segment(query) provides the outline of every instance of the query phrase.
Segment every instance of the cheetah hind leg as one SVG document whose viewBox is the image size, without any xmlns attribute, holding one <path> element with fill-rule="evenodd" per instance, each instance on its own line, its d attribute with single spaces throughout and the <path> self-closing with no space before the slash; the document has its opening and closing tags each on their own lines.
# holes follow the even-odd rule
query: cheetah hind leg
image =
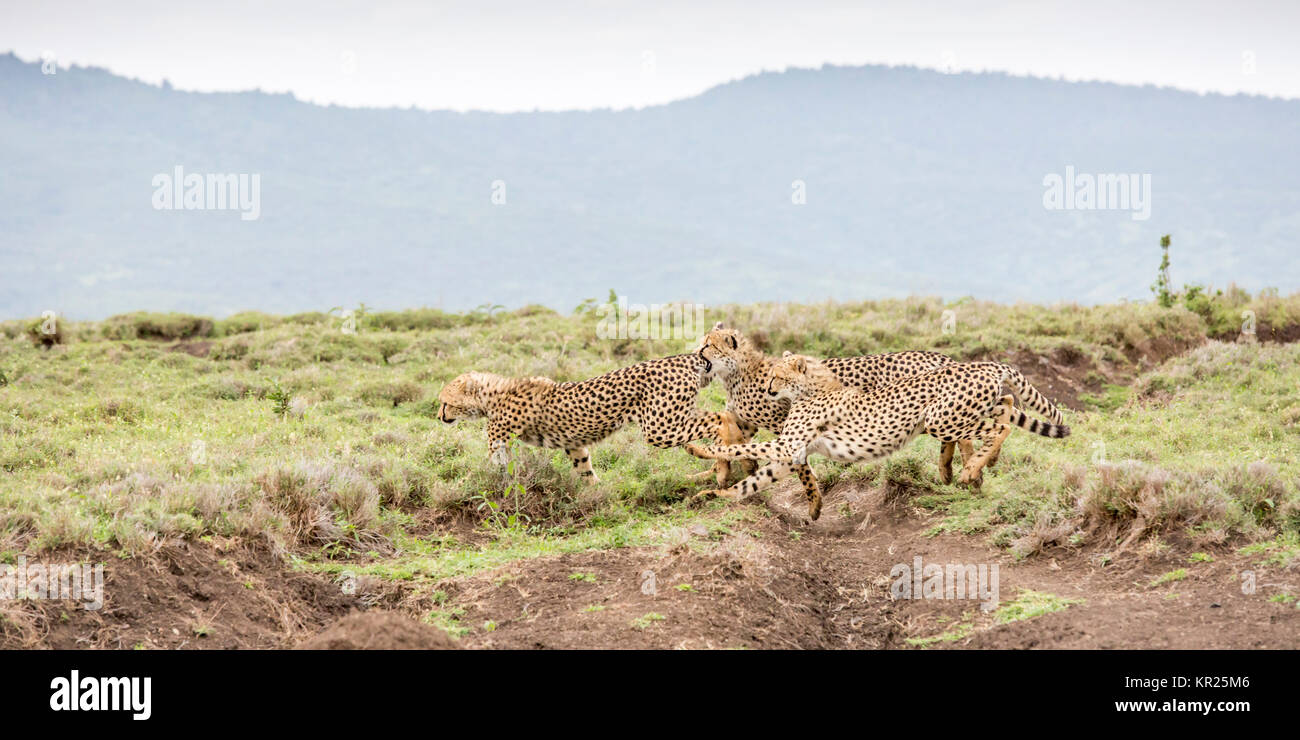
<svg viewBox="0 0 1300 740">
<path fill-rule="evenodd" d="M 1009 425 L 1004 432 L 995 440 L 995 445 L 992 449 L 985 464 L 986 468 L 993 468 L 999 459 L 1002 443 L 1011 431 Z M 1008 412 L 1014 411 L 1014 397 L 1008 394 L 1003 396 L 1000 400 L 999 403 L 1008 407 Z"/>
<path fill-rule="evenodd" d="M 1002 400 L 995 408 L 996 414 L 993 418 L 984 420 L 975 431 L 974 435 L 983 441 L 979 452 L 965 461 L 959 481 L 978 490 L 982 483 L 983 468 L 986 467 L 989 457 L 998 453 L 1003 442 L 1010 433 L 1010 420 L 1014 408 L 1009 401 L 1010 396 L 1004 396 Z"/>
</svg>

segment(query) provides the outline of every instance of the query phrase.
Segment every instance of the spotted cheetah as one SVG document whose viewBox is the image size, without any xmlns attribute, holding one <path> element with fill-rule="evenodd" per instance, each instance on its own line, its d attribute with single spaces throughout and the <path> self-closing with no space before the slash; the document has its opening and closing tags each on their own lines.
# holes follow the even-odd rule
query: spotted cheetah
<svg viewBox="0 0 1300 740">
<path fill-rule="evenodd" d="M 741 442 L 748 442 L 761 428 L 780 434 L 790 408 L 789 400 L 773 397 L 767 393 L 768 376 L 777 359 L 769 357 L 757 349 L 742 333 L 719 322 L 702 338 L 699 353 L 710 362 L 704 377 L 705 383 L 717 376 L 725 386 L 727 395 L 727 410 L 735 416 L 743 438 Z M 873 355 L 824 359 L 823 363 L 846 386 L 868 390 L 951 363 L 952 359 L 940 353 L 927 351 L 905 351 Z M 722 481 L 730 476 L 729 461 L 718 459 L 712 472 Z M 973 446 L 970 440 L 958 440 L 964 461 L 973 454 Z M 951 482 L 951 468 L 949 464 L 945 482 Z M 996 463 L 996 450 L 988 465 Z"/>
<path fill-rule="evenodd" d="M 819 518 L 822 500 L 820 485 L 806 464 L 808 453 L 822 454 L 842 462 L 870 461 L 892 454 L 923 432 L 940 439 L 944 457 L 950 462 L 956 440 L 980 438 L 986 444 L 964 463 L 961 482 L 974 481 L 986 464 L 996 439 L 1004 438 L 1013 425 L 1047 437 L 1060 438 L 1070 434 L 1067 426 L 1032 419 L 1012 405 L 1012 396 L 1001 394 L 1006 383 L 1028 397 L 1032 388 L 1016 368 L 997 362 L 950 363 L 869 391 L 846 387 L 825 364 L 811 357 L 788 354 L 772 366 L 766 393 L 790 401 L 791 407 L 779 437 L 774 441 L 703 448 L 688 443 L 688 452 L 704 459 L 770 460 L 769 464 L 727 490 L 701 491 L 700 496 L 713 494 L 738 500 L 793 472 L 798 472 L 808 499 L 810 520 Z"/>
<path fill-rule="evenodd" d="M 701 375 L 709 364 L 694 352 L 643 362 L 581 382 L 558 383 L 546 377 L 509 378 L 482 372 L 464 373 L 441 389 L 439 417 L 448 424 L 466 418 L 486 417 L 491 460 L 503 465 L 508 458 L 507 442 L 513 435 L 525 443 L 548 448 L 563 449 L 580 475 L 596 481 L 588 447 L 604 439 L 628 423 L 638 423 L 646 442 L 658 448 L 676 447 L 696 439 L 711 439 L 727 445 L 742 439 L 731 414 L 706 411 L 695 406 Z"/>
</svg>

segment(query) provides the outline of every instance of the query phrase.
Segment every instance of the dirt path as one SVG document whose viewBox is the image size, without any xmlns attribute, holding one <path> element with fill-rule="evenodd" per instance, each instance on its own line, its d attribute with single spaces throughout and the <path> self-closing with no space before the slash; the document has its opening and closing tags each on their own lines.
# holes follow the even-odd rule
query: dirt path
<svg viewBox="0 0 1300 740">
<path fill-rule="evenodd" d="M 793 526 L 758 503 L 751 506 L 753 521 L 703 548 L 700 534 L 686 533 L 687 541 L 667 552 L 645 549 L 582 553 L 532 561 L 463 579 L 451 587 L 452 602 L 465 609 L 461 622 L 472 627 L 461 646 L 481 648 L 915 648 L 917 639 L 956 635 L 925 646 L 959 648 L 1292 648 L 1300 646 L 1300 608 L 1268 600 L 1290 578 L 1290 594 L 1300 590 L 1300 572 L 1270 569 L 1229 549 L 1214 553 L 1212 562 L 1188 563 L 1188 553 L 1126 556 L 1102 566 L 1099 552 L 1056 550 L 1019 563 L 975 538 L 924 535 L 937 519 L 911 507 L 884 503 L 882 494 L 844 486 L 831 490 L 823 519 L 811 526 Z M 1003 625 L 979 609 L 979 601 L 964 599 L 890 600 L 891 568 L 918 556 L 926 563 L 998 564 L 1001 602 L 1014 601 L 1024 589 L 1077 601 L 1061 611 Z M 773 509 L 797 512 L 796 492 L 788 486 L 774 494 Z M 1253 570 L 1260 585 L 1254 595 L 1242 594 L 1240 573 Z M 1185 567 L 1185 579 L 1152 586 L 1160 575 Z M 837 513 L 846 502 L 858 513 L 847 519 Z"/>
<path fill-rule="evenodd" d="M 940 517 L 847 482 L 829 490 L 822 519 L 808 526 L 801 518 L 801 493 L 790 483 L 775 490 L 770 504 L 744 504 L 745 520 L 721 535 L 699 526 L 667 533 L 675 547 L 604 550 L 532 559 L 439 585 L 449 598 L 439 608 L 458 612 L 466 634 L 452 645 L 439 630 L 416 620 L 431 606 L 427 597 L 408 598 L 393 584 L 371 609 L 323 576 L 290 572 L 269 552 L 260 548 L 182 545 L 150 558 L 106 562 L 106 608 L 91 613 L 56 602 L 13 603 L 0 624 L 0 646 L 82 648 L 265 648 L 269 647 L 548 648 L 1299 648 L 1300 608 L 1269 597 L 1300 594 L 1300 567 L 1272 566 L 1228 548 L 1211 552 L 1212 562 L 1194 562 L 1176 547 L 1120 555 L 1108 563 L 1097 548 L 1048 550 L 1020 563 L 976 537 L 926 535 Z M 891 599 L 892 567 L 924 563 L 998 566 L 998 597 L 1005 608 L 1027 590 L 1071 602 L 1060 611 L 1006 624 L 980 609 L 978 599 Z M 1254 573 L 1256 593 L 1243 594 L 1242 577 Z M 1187 576 L 1154 586 L 1160 576 L 1181 569 Z"/>
</svg>

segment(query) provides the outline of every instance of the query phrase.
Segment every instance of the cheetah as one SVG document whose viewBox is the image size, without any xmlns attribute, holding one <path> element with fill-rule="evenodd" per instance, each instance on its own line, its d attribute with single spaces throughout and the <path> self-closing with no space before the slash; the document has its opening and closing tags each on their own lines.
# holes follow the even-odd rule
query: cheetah
<svg viewBox="0 0 1300 740">
<path fill-rule="evenodd" d="M 699 353 L 711 363 L 703 381 L 718 377 L 727 389 L 727 410 L 735 416 L 743 437 L 742 442 L 748 442 L 760 428 L 779 434 L 790 408 L 790 401 L 770 396 L 767 392 L 768 376 L 777 359 L 768 357 L 753 346 L 747 337 L 719 322 L 702 338 Z M 938 352 L 922 351 L 905 351 L 873 355 L 825 359 L 821 362 L 847 386 L 868 390 L 954 362 L 951 358 Z M 730 476 L 729 461 L 718 459 L 713 470 L 701 472 L 701 477 L 713 473 L 724 481 Z M 964 461 L 974 453 L 971 440 L 958 440 Z M 950 460 L 945 474 L 942 463 L 940 467 L 945 482 L 951 482 Z M 1000 449 L 995 449 L 988 462 L 989 467 L 996 463 Z"/>
<path fill-rule="evenodd" d="M 731 414 L 705 411 L 695 405 L 702 375 L 709 363 L 694 352 L 643 362 L 581 382 L 559 382 L 543 377 L 510 378 L 483 372 L 462 373 L 441 389 L 439 419 L 450 424 L 460 419 L 486 417 L 491 460 L 502 465 L 508 460 L 507 442 L 513 435 L 525 443 L 546 448 L 564 449 L 577 473 L 593 482 L 597 480 L 587 449 L 629 423 L 638 423 L 646 442 L 658 448 L 676 447 L 696 439 L 710 439 L 726 445 L 742 439 Z"/>
<path fill-rule="evenodd" d="M 1004 438 L 1013 425 L 1047 437 L 1062 438 L 1071 432 L 1064 424 L 1042 422 L 1013 407 L 1013 396 L 1001 394 L 1005 383 L 1029 397 L 1032 388 L 1016 368 L 997 362 L 950 363 L 869 391 L 846 387 L 824 363 L 812 358 L 787 353 L 771 370 L 766 392 L 773 398 L 786 399 L 792 404 L 779 437 L 775 441 L 703 448 L 688 443 L 687 452 L 704 459 L 770 460 L 767 465 L 727 490 L 702 491 L 698 496 L 716 495 L 735 500 L 751 495 L 767 484 L 797 472 L 804 486 L 810 520 L 819 518 L 822 502 L 820 485 L 807 464 L 808 453 L 820 453 L 840 462 L 872 461 L 894 453 L 923 432 L 941 440 L 943 457 L 950 463 L 956 441 L 979 438 L 985 441 L 979 452 L 965 461 L 960 480 L 967 484 L 979 476 L 993 450 L 992 440 Z"/>
</svg>

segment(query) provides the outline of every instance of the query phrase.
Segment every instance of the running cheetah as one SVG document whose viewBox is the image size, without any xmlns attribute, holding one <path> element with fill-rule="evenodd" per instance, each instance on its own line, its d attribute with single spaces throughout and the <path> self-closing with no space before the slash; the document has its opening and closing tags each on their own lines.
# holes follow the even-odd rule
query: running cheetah
<svg viewBox="0 0 1300 740">
<path fill-rule="evenodd" d="M 688 443 L 687 451 L 704 459 L 770 460 L 769 464 L 727 490 L 702 491 L 698 496 L 716 495 L 737 500 L 756 492 L 763 486 L 798 471 L 808 499 L 810 520 L 819 518 L 822 501 L 820 485 L 806 464 L 808 453 L 822 454 L 844 463 L 880 459 L 902 448 L 921 432 L 941 440 L 943 460 L 950 463 L 956 441 L 979 438 L 985 442 L 980 451 L 965 461 L 960 479 L 964 484 L 977 480 L 993 451 L 1014 425 L 1044 436 L 1058 438 L 1069 435 L 1068 426 L 1031 419 L 1012 405 L 1013 396 L 1001 394 L 1006 383 L 1028 398 L 1036 393 L 1016 368 L 997 362 L 951 363 L 870 391 L 846 387 L 825 364 L 812 358 L 789 353 L 773 366 L 767 388 L 770 397 L 789 400 L 791 407 L 779 437 L 775 441 L 703 448 Z M 1051 405 L 1053 419 L 1060 413 Z"/>
<path fill-rule="evenodd" d="M 719 322 L 701 339 L 700 355 L 709 361 L 709 369 L 704 378 L 705 383 L 717 376 L 723 383 L 727 393 L 727 410 L 735 416 L 743 438 L 741 442 L 748 442 L 761 428 L 779 434 L 790 408 L 789 400 L 773 397 L 766 392 L 770 370 L 780 360 L 767 356 L 753 346 L 747 337 Z M 869 390 L 954 362 L 951 358 L 937 352 L 921 351 L 905 351 L 873 355 L 827 359 L 822 361 L 846 386 Z M 718 459 L 712 472 L 722 481 L 730 476 L 730 462 Z M 971 440 L 958 440 L 964 461 L 974 453 Z M 950 464 L 943 480 L 951 482 Z M 998 450 L 989 459 L 990 466 L 996 462 Z M 710 471 L 704 471 L 700 477 L 708 475 Z"/>
<path fill-rule="evenodd" d="M 528 444 L 564 450 L 581 476 L 596 480 L 588 447 L 608 437 L 627 423 L 638 423 L 648 444 L 661 448 L 676 447 L 696 439 L 710 439 L 727 445 L 741 440 L 740 433 L 731 414 L 704 411 L 695 405 L 702 375 L 709 363 L 694 352 L 643 362 L 584 381 L 558 383 L 546 377 L 509 378 L 484 372 L 463 373 L 441 389 L 439 418 L 448 423 L 467 418 L 486 417 L 491 460 L 502 465 L 508 460 L 507 442 L 513 436 Z"/>
</svg>

